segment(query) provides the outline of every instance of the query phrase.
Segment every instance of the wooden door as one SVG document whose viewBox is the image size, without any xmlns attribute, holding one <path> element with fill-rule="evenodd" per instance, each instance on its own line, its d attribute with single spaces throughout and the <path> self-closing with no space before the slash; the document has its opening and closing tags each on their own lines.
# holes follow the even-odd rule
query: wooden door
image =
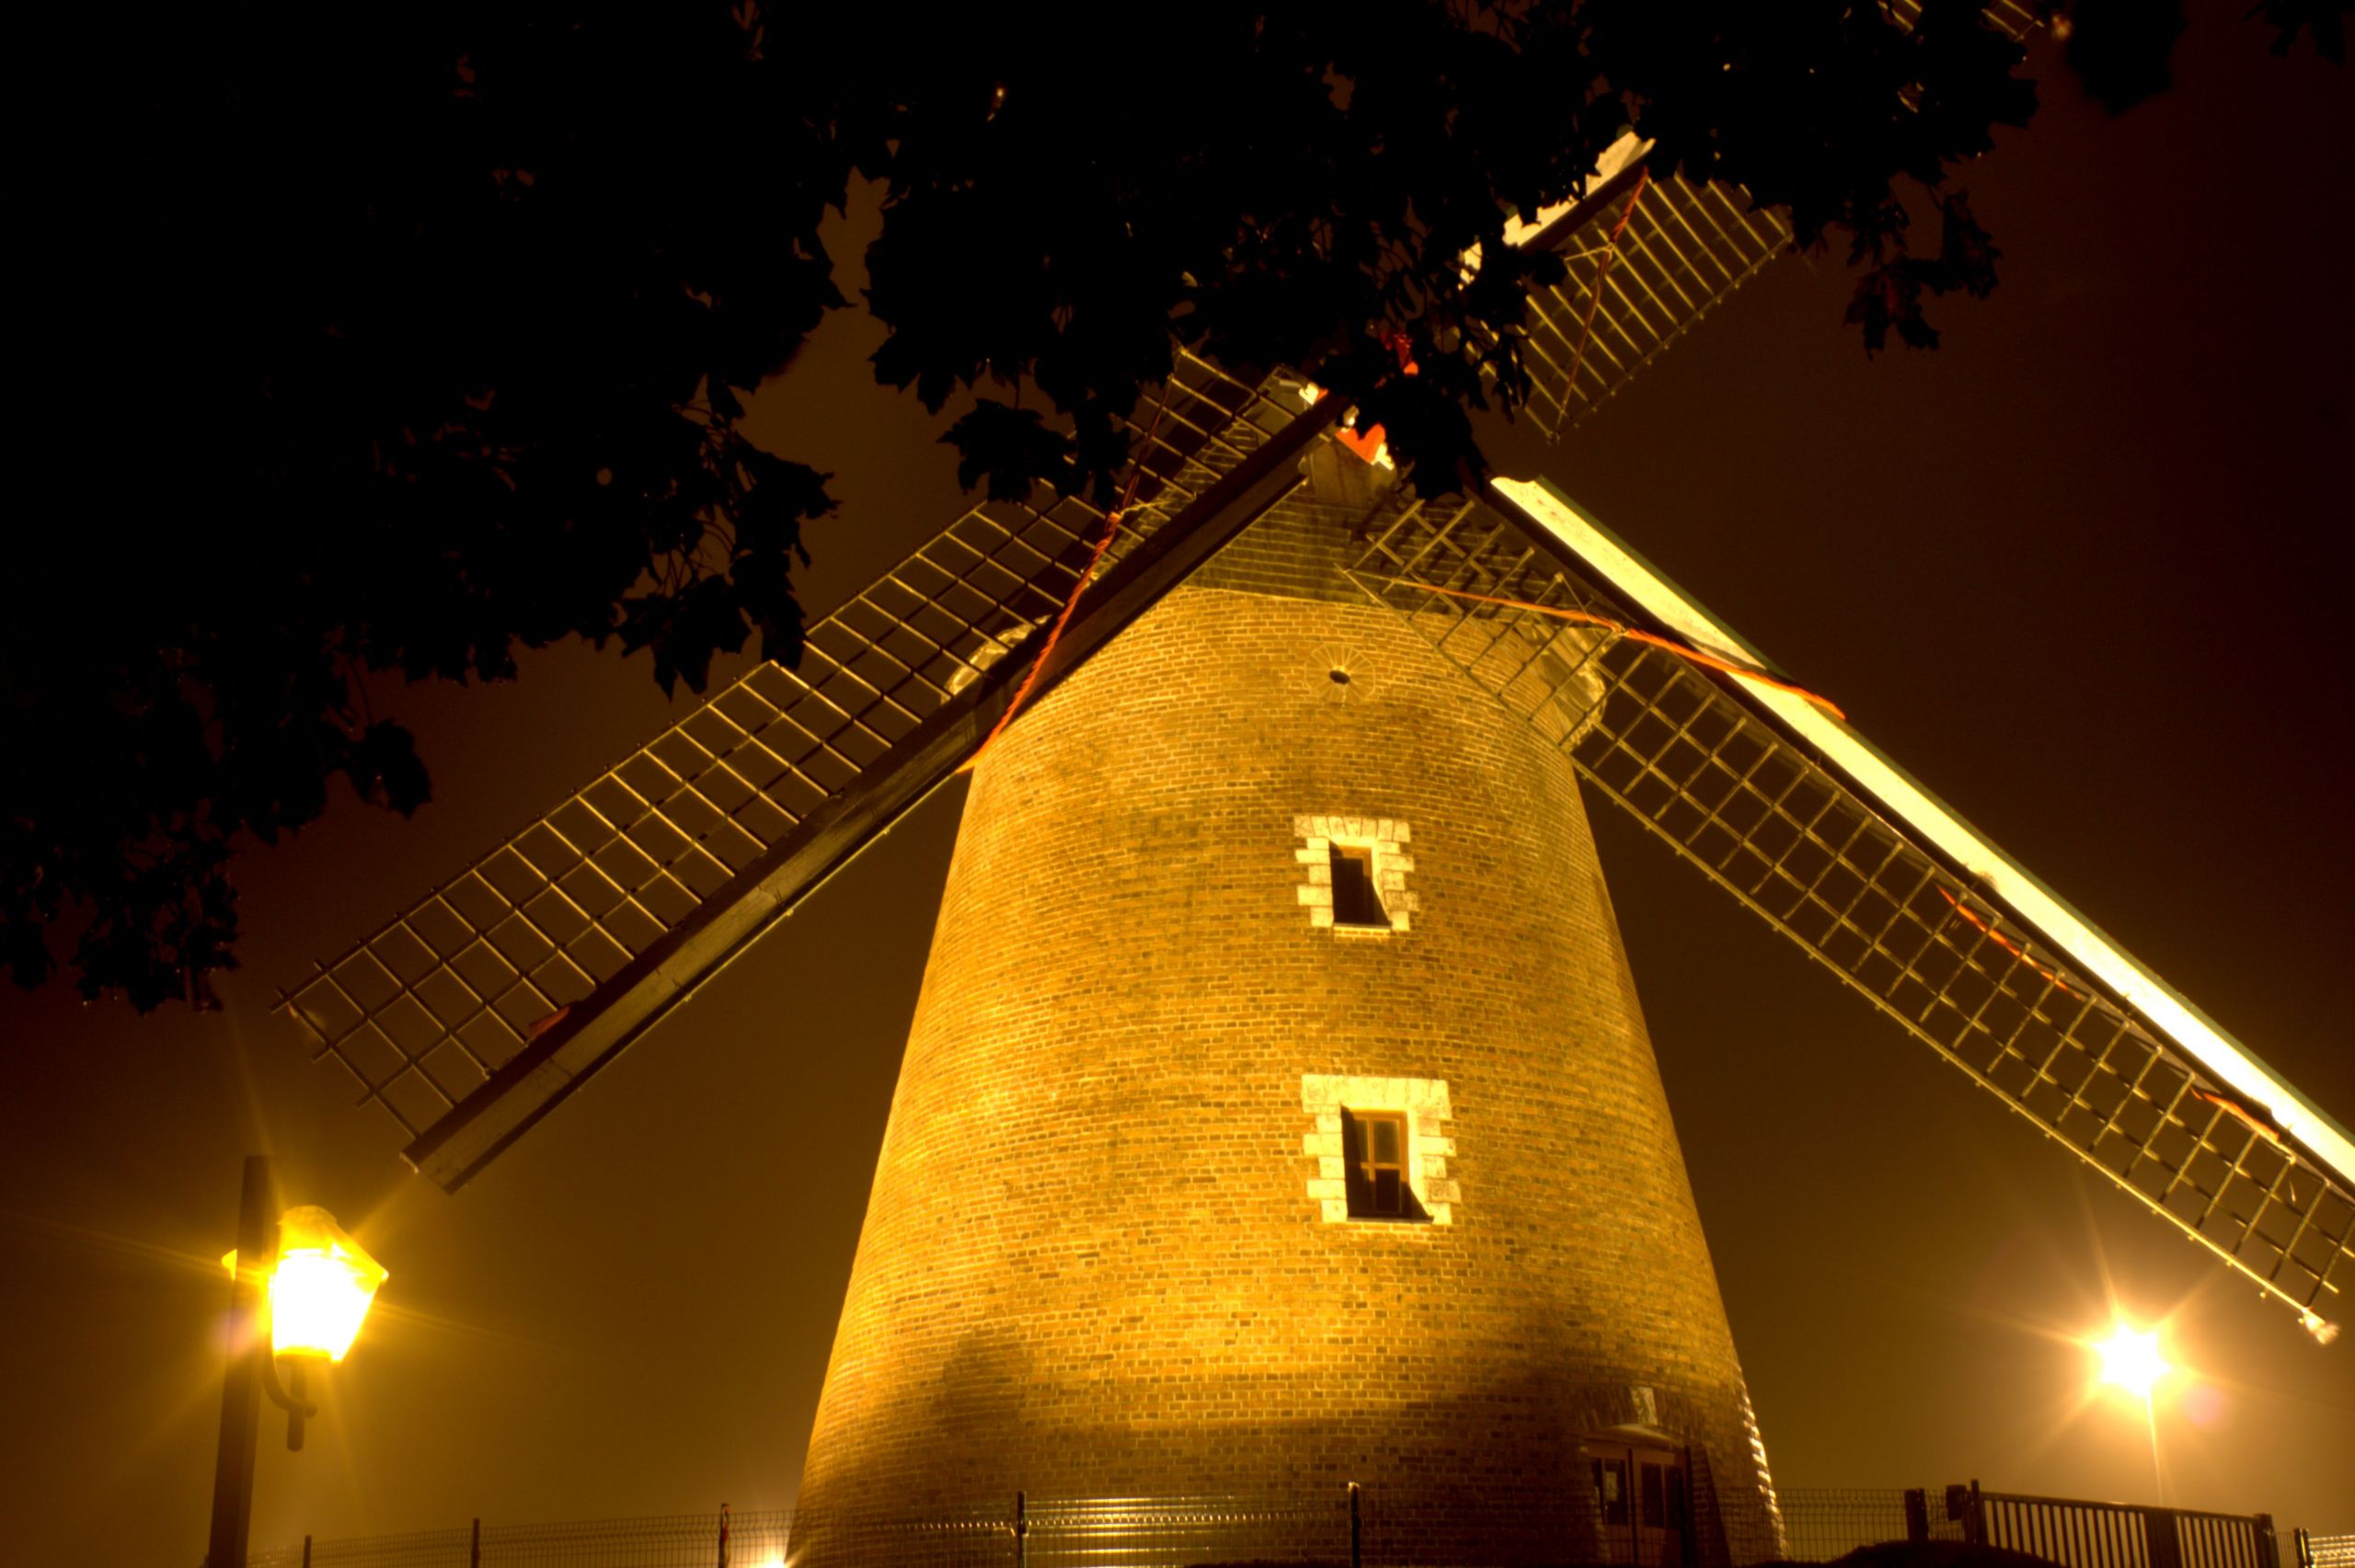
<svg viewBox="0 0 2355 1568">
<path fill-rule="evenodd" d="M 1602 1560 L 1636 1568 L 1683 1568 L 1692 1559 L 1688 1478 L 1682 1451 L 1640 1441 L 1592 1438 L 1580 1445 L 1593 1497 L 1593 1512 Z"/>
</svg>

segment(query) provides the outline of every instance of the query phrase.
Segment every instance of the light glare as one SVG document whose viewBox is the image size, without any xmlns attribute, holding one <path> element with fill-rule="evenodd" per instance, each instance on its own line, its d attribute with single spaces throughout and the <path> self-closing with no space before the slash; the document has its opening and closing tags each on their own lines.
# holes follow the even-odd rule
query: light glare
<svg viewBox="0 0 2355 1568">
<path fill-rule="evenodd" d="M 342 1361 L 387 1273 L 318 1206 L 304 1206 L 287 1210 L 281 1219 L 280 1254 L 270 1280 L 273 1350 L 277 1354 Z"/>
<path fill-rule="evenodd" d="M 2108 1338 L 2093 1346 L 2101 1357 L 2101 1382 L 2116 1386 L 2138 1399 L 2148 1401 L 2154 1387 L 2171 1368 L 2159 1353 L 2157 1330 L 2139 1331 L 2120 1321 Z"/>
</svg>

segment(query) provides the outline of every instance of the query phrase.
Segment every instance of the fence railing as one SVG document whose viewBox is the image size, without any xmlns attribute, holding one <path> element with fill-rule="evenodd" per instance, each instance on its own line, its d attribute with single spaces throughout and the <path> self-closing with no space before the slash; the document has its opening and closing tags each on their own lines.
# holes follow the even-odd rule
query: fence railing
<svg viewBox="0 0 2355 1568">
<path fill-rule="evenodd" d="M 1965 1519 L 1947 1516 L 1937 1495 L 1922 1489 L 1823 1488 L 1778 1491 L 1785 1542 L 1782 1557 L 1798 1562 L 1830 1562 L 1865 1547 L 1899 1540 L 1962 1542 L 1967 1539 Z"/>
<path fill-rule="evenodd" d="M 1729 1541 L 1699 1496 L 1691 1514 L 1663 1516 L 1664 1531 L 1634 1528 L 1643 1510 L 1614 1515 L 1580 1500 L 1552 1520 L 1546 1539 L 1500 1526 L 1481 1540 L 1440 1539 L 1406 1508 L 1384 1508 L 1381 1490 L 1350 1487 L 1284 1498 L 1189 1497 L 1028 1499 L 961 1512 L 821 1522 L 776 1509 L 518 1526 L 483 1526 L 414 1534 L 305 1542 L 250 1555 L 247 1568 L 778 1568 L 805 1555 L 854 1568 L 1194 1568 L 1216 1564 L 1287 1565 L 1302 1568 L 1396 1568 L 1539 1563 L 1621 1568 L 1717 1568 L 1771 1559 L 1825 1563 L 1882 1543 L 1942 1541 L 2010 1548 L 2069 1568 L 2355 1568 L 2355 1536 L 2296 1536 L 2294 1562 L 2280 1562 L 2271 1518 L 1985 1492 L 1974 1482 L 1938 1489 L 1786 1488 L 1778 1494 L 1782 1542 Z"/>
<path fill-rule="evenodd" d="M 1114 1562 L 1129 1568 L 1183 1568 L 1204 1562 L 1262 1559 L 1280 1543 L 1290 1543 L 1297 1553 L 1283 1560 L 1297 1562 L 1350 1562 L 1353 1539 L 1361 1556 L 1366 1511 L 1360 1492 L 1350 1489 L 1320 1496 L 1278 1500 L 1229 1498 L 1056 1500 L 1023 1506 L 1020 1568 L 1091 1568 Z"/>
<path fill-rule="evenodd" d="M 2315 1536 L 2301 1528 L 2294 1532 L 2297 1568 L 2355 1568 L 2355 1534 Z"/>
<path fill-rule="evenodd" d="M 1980 1492 L 1974 1482 L 1962 1502 L 1970 1528 L 1966 1539 L 2019 1551 L 2074 1568 L 2280 1568 L 2273 1522 L 2269 1515 L 2245 1516 Z"/>
<path fill-rule="evenodd" d="M 459 1528 L 399 1535 L 313 1540 L 248 1554 L 247 1568 L 766 1568 L 785 1562 L 791 1511 L 760 1510 L 536 1524 L 484 1526 L 479 1519 Z"/>
</svg>

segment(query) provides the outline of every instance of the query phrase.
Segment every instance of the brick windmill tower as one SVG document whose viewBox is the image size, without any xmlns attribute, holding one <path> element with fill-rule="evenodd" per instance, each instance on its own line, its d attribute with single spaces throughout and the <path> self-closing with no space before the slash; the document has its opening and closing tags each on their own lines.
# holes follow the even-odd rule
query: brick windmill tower
<svg viewBox="0 0 2355 1568">
<path fill-rule="evenodd" d="M 796 1562 L 875 1560 L 875 1528 L 1040 1495 L 1285 1494 L 1370 1487 L 1388 1540 L 1465 1562 L 1753 1561 L 1777 1551 L 1771 1482 L 1580 801 L 1608 799 L 2005 1104 L 2323 1333 L 2355 1241 L 2355 1152 L 2343 1130 L 1619 541 L 1548 486 L 1499 480 L 1479 496 L 1420 502 L 1370 483 L 1371 435 L 1336 438 L 1344 412 L 1280 374 L 1250 384 L 1189 360 L 1135 443 L 1138 498 L 1116 526 L 1075 498 L 979 506 L 813 631 L 799 671 L 764 665 L 319 972 L 292 1009 L 411 1134 L 407 1158 L 454 1191 L 911 807 L 971 764 L 971 791 L 804 1474 Z M 1788 239 L 1735 191 L 1646 177 L 1626 144 L 1577 201 L 1516 237 L 1571 258 L 1566 282 L 1532 303 L 1540 421 L 1558 429 L 1598 404 Z"/>
<path fill-rule="evenodd" d="M 1386 1526 L 1489 1562 L 1539 1561 L 1575 1536 L 1599 1464 L 1660 1507 L 1699 1486 L 1740 1539 L 1764 1539 L 1771 1492 L 1722 1304 L 1568 758 L 1515 713 L 1464 699 L 1462 674 L 1343 575 L 1350 521 L 1304 491 L 1270 509 L 1001 736 L 976 768 L 800 1494 L 807 1562 L 858 1518 L 1031 1495 L 1313 1495 L 1352 1479 L 1376 1486 Z"/>
</svg>

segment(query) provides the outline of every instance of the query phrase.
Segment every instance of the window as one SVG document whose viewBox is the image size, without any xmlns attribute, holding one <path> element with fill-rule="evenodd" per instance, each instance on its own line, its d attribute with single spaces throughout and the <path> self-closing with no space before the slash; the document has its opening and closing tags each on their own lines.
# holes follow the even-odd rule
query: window
<svg viewBox="0 0 2355 1568">
<path fill-rule="evenodd" d="M 1643 1515 L 1646 1527 L 1681 1531 L 1686 1528 L 1686 1500 L 1683 1470 L 1672 1463 L 1648 1462 L 1641 1463 Z"/>
<path fill-rule="evenodd" d="M 1448 1133 L 1452 1112 L 1446 1081 L 1310 1072 L 1301 1078 L 1302 1108 L 1314 1121 L 1303 1134 L 1299 1151 L 1315 1162 L 1305 1189 L 1324 1223 L 1345 1225 L 1357 1220 L 1408 1220 L 1437 1227 L 1450 1227 L 1462 1193 L 1449 1165 L 1457 1150 Z"/>
<path fill-rule="evenodd" d="M 1630 1521 L 1626 1484 L 1627 1460 L 1620 1457 L 1595 1459 L 1592 1463 L 1595 1494 L 1602 1522 L 1609 1526 L 1625 1526 Z"/>
<path fill-rule="evenodd" d="M 1313 929 L 1361 936 L 1407 933 L 1418 904 L 1418 895 L 1407 887 L 1407 878 L 1415 869 L 1409 824 L 1394 818 L 1301 815 L 1293 818 L 1295 837 L 1302 841 L 1293 854 L 1305 880 L 1293 886 L 1296 902 L 1306 910 Z"/>
<path fill-rule="evenodd" d="M 1390 929 L 1392 922 L 1379 895 L 1375 880 L 1373 852 L 1371 846 L 1331 843 L 1329 849 L 1334 921 L 1338 926 Z"/>
<path fill-rule="evenodd" d="M 1415 1198 L 1407 1178 L 1407 1149 L 1405 1114 L 1393 1111 L 1342 1112 L 1345 1192 L 1350 1219 L 1421 1219 L 1425 1217 Z"/>
</svg>

